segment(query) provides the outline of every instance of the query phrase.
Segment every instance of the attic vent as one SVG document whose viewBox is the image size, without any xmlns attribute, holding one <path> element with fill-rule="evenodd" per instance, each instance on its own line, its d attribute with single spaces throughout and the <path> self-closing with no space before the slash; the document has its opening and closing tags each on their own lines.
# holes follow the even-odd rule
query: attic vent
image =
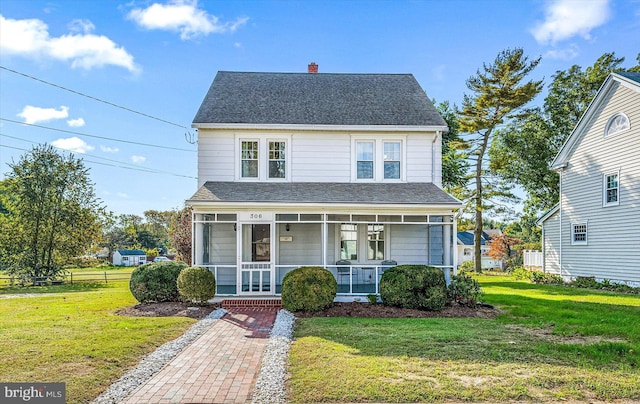
<svg viewBox="0 0 640 404">
<path fill-rule="evenodd" d="M 318 66 L 315 62 L 311 62 L 308 66 L 308 73 L 315 74 L 319 73 L 318 72 Z"/>
</svg>

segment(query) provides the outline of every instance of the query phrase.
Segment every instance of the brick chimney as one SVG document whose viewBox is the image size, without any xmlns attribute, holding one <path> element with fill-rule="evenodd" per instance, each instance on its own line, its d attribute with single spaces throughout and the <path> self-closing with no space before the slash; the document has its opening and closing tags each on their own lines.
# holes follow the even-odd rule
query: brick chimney
<svg viewBox="0 0 640 404">
<path fill-rule="evenodd" d="M 319 73 L 318 72 L 318 66 L 315 62 L 311 62 L 308 66 L 308 73 L 315 74 Z"/>
</svg>

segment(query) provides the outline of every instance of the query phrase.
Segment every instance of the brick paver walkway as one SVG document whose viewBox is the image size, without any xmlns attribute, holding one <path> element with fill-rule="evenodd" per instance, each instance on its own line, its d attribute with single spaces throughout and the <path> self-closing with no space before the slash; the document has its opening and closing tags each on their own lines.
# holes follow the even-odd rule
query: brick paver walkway
<svg viewBox="0 0 640 404">
<path fill-rule="evenodd" d="M 181 352 L 166 366 L 127 398 L 124 402 L 128 404 L 169 403 L 246 403 L 251 401 L 254 383 L 259 372 L 262 355 L 278 310 L 273 308 L 245 309 L 232 310 Z"/>
</svg>

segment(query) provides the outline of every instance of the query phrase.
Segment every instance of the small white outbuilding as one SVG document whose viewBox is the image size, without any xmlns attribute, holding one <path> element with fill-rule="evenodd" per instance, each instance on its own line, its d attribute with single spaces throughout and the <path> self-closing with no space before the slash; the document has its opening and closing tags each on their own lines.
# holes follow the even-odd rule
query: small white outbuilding
<svg viewBox="0 0 640 404">
<path fill-rule="evenodd" d="M 136 250 L 117 250 L 113 255 L 113 264 L 119 266 L 134 266 L 141 265 L 147 263 L 146 257 L 146 253 L 144 251 L 135 249 Z"/>
</svg>

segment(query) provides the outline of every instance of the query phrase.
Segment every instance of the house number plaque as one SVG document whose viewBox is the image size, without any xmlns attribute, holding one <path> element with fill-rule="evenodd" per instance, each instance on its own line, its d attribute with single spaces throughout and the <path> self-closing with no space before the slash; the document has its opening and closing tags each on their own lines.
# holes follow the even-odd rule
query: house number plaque
<svg viewBox="0 0 640 404">
<path fill-rule="evenodd" d="M 273 212 L 243 212 L 238 214 L 238 219 L 241 221 L 273 221 Z"/>
</svg>

